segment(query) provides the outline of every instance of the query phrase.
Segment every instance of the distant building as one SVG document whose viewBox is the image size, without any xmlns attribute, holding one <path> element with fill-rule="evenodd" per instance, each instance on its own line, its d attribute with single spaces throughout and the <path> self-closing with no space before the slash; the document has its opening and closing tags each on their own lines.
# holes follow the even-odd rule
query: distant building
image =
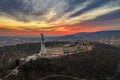
<svg viewBox="0 0 120 80">
<path fill-rule="evenodd" d="M 46 48 L 47 55 L 59 55 L 57 56 L 62 55 L 64 54 L 63 48 Z"/>
<path fill-rule="evenodd" d="M 73 54 L 86 51 L 91 51 L 93 47 L 93 45 L 92 47 L 89 43 L 89 41 L 85 41 L 85 40 L 77 42 L 73 42 L 63 45 L 65 46 L 61 46 L 57 47 L 59 46 L 55 47 L 45 47 L 44 36 L 45 35 L 41 34 L 41 49 L 39 53 L 40 56 L 57 56 L 64 55 Z"/>
<path fill-rule="evenodd" d="M 118 40 L 113 37 L 109 38 L 111 39 L 104 40 L 106 39 L 100 40 L 100 44 L 101 43 L 107 44 L 115 46 L 120 45 L 119 42 L 120 44 L 119 40 Z"/>
<path fill-rule="evenodd" d="M 78 49 L 77 48 L 79 47 L 75 46 L 69 46 L 71 45 L 67 46 L 65 45 L 63 48 L 63 49 L 64 54 L 75 53 Z"/>
<path fill-rule="evenodd" d="M 115 45 L 115 41 L 116 42 L 113 36 L 109 41 L 110 46 L 111 45 Z"/>
</svg>

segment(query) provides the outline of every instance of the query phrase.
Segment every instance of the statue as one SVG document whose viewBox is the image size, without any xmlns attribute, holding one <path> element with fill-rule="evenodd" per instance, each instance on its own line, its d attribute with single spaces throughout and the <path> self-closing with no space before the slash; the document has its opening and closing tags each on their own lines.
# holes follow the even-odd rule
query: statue
<svg viewBox="0 0 120 80">
<path fill-rule="evenodd" d="M 45 38 L 44 40 L 44 36 L 41 32 L 41 49 L 39 54 L 43 56 L 47 55 L 46 54 L 45 41 L 44 43 Z"/>
</svg>

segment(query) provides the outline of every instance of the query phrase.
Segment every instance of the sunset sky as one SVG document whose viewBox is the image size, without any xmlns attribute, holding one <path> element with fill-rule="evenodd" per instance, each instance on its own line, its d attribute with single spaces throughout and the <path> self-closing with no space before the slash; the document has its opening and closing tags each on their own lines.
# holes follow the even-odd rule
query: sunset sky
<svg viewBox="0 0 120 80">
<path fill-rule="evenodd" d="M 76 33 L 81 32 L 92 32 L 106 30 L 120 30 L 120 0 L 0 0 L 0 35 L 38 35 L 41 33 L 43 33 L 47 35 L 63 35 Z"/>
</svg>

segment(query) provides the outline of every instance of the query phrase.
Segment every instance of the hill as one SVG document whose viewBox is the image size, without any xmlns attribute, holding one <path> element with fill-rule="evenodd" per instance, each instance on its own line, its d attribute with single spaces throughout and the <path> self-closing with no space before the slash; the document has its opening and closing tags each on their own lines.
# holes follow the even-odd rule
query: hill
<svg viewBox="0 0 120 80">
<path fill-rule="evenodd" d="M 22 58 L 20 57 L 24 57 L 35 54 L 35 53 L 39 53 L 41 47 L 40 43 L 26 43 L 26 44 L 12 45 L 8 46 L 0 47 L 0 60 L 2 57 L 4 65 L 6 65 L 16 60 L 17 59 Z M 69 43 L 67 42 L 46 42 L 46 47 L 54 47 L 64 45 L 65 43 Z"/>
<path fill-rule="evenodd" d="M 108 31 L 104 31 L 90 32 L 82 32 L 74 34 L 67 35 L 61 36 L 57 36 L 51 37 L 53 36 L 49 37 L 47 37 L 49 36 L 45 37 L 46 42 L 49 41 L 47 42 L 51 41 L 53 42 L 54 41 L 68 41 L 81 40 L 96 41 L 100 41 L 102 39 L 108 40 L 112 38 L 113 37 L 115 37 L 113 38 L 119 41 L 120 41 L 120 30 L 110 30 Z M 32 43 L 36 43 L 40 41 L 40 36 L 39 35 L 37 36 L 0 36 L 0 46 L 13 45 L 19 44 Z"/>
<path fill-rule="evenodd" d="M 60 40 L 85 40 L 94 41 L 98 41 L 102 38 L 107 40 L 113 37 L 116 39 L 120 39 L 120 30 L 108 30 L 110 31 L 105 31 L 91 32 L 83 32 L 70 35 L 63 36 L 51 38 L 51 39 Z"/>
<path fill-rule="evenodd" d="M 8 67 L 4 67 L 0 72 L 0 76 L 2 79 L 3 80 L 83 80 L 81 79 L 90 80 L 119 80 L 120 78 L 120 49 L 112 46 L 97 43 L 93 43 L 94 45 L 94 47 L 92 51 L 88 52 L 83 52 L 70 55 L 66 56 L 63 56 L 59 58 L 47 59 L 48 58 L 36 59 L 38 60 L 28 62 L 24 64 L 19 67 L 19 71 L 17 75 L 11 75 L 5 78 L 5 74 L 6 75 L 12 70 L 16 67 L 16 65 L 15 63 L 9 64 L 9 66 Z M 30 50 L 31 52 L 32 50 L 32 46 Z M 23 48 L 24 50 L 24 47 Z"/>
</svg>

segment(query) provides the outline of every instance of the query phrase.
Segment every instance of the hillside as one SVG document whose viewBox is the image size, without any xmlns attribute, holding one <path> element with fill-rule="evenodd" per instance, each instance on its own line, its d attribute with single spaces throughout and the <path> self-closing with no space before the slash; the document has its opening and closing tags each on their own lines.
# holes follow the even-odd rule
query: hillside
<svg viewBox="0 0 120 80">
<path fill-rule="evenodd" d="M 14 45 L 8 46 L 0 47 L 0 58 L 3 58 L 4 65 L 7 65 L 7 63 L 10 63 L 16 60 L 17 59 L 22 58 L 20 57 L 25 57 L 29 55 L 33 55 L 34 54 L 39 53 L 40 49 L 41 48 L 40 43 L 28 43 L 24 44 Z M 54 47 L 63 45 L 64 44 L 68 42 L 47 42 L 46 45 L 46 47 Z"/>
<path fill-rule="evenodd" d="M 64 36 L 51 38 L 51 39 L 55 40 L 53 39 L 58 40 L 77 40 L 75 39 L 80 40 L 84 40 L 95 41 L 99 41 L 101 38 L 109 40 L 107 39 L 109 39 L 113 37 L 116 39 L 120 39 L 120 30 L 108 30 L 110 31 L 105 31 L 91 32 L 82 32 L 74 34 Z"/>
<path fill-rule="evenodd" d="M 45 39 L 47 43 L 48 42 L 53 41 L 51 42 L 58 41 L 72 41 L 76 40 L 74 41 L 79 40 L 83 40 L 94 41 L 92 42 L 96 41 L 97 41 L 97 42 L 101 40 L 101 39 L 108 40 L 112 38 L 113 38 L 119 41 L 119 46 L 120 44 L 120 30 L 112 30 L 112 31 L 111 30 L 107 31 L 103 31 L 91 32 L 82 32 L 74 34 L 60 36 L 56 36 L 52 37 L 52 36 L 50 37 L 46 35 Z M 36 36 L 0 36 L 0 46 L 13 45 L 19 44 L 32 43 L 38 43 L 40 40 L 40 36 L 38 35 Z"/>
<path fill-rule="evenodd" d="M 119 80 L 120 76 L 120 49 L 118 48 L 107 45 L 95 43 L 92 44 L 94 44 L 94 48 L 93 51 L 88 52 L 84 52 L 73 54 L 68 56 L 64 56 L 59 58 L 47 59 L 38 59 L 34 61 L 29 61 L 31 62 L 26 63 L 19 67 L 19 71 L 17 75 L 16 76 L 12 75 L 6 78 L 4 76 L 6 75 L 17 66 L 15 65 L 17 64 L 13 63 L 8 65 L 10 66 L 2 68 L 0 72 L 0 78 L 1 76 L 2 80 L 79 80 L 83 79 L 88 80 Z M 31 49 L 28 51 L 32 51 L 32 46 Z M 47 76 L 49 78 L 44 78 Z M 31 44 L 34 45 L 36 44 Z M 23 49 L 25 48 L 24 46 Z"/>
</svg>

